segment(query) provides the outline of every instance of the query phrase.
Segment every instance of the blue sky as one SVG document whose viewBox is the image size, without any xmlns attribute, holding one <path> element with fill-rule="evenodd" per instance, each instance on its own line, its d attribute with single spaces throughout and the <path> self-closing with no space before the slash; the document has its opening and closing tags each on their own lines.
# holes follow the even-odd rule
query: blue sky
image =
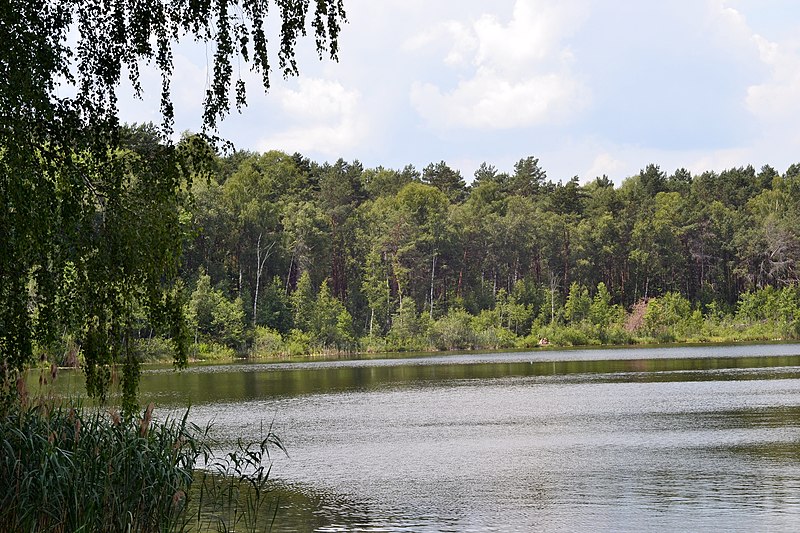
<svg viewBox="0 0 800 533">
<path fill-rule="evenodd" d="M 682 166 L 694 172 L 769 163 L 782 173 L 790 163 L 800 162 L 800 3 L 793 0 L 435 0 L 344 0 L 350 23 L 343 28 L 339 63 L 318 60 L 310 41 L 299 45 L 300 78 L 284 81 L 277 75 L 268 95 L 259 88 L 258 78 L 243 67 L 242 77 L 248 82 L 248 106 L 240 116 L 234 112 L 222 125 L 219 132 L 241 149 L 298 151 L 315 160 L 358 159 L 367 167 L 418 167 L 444 160 L 469 179 L 483 160 L 507 172 L 520 157 L 536 156 L 551 180 L 566 180 L 577 174 L 584 183 L 604 173 L 618 183 L 653 162 L 670 172 Z M 197 130 L 211 49 L 186 44 L 177 48 L 174 88 L 177 130 Z M 133 102 L 122 90 L 122 118 L 128 122 L 159 121 L 157 73 L 145 73 L 145 99 Z"/>
</svg>

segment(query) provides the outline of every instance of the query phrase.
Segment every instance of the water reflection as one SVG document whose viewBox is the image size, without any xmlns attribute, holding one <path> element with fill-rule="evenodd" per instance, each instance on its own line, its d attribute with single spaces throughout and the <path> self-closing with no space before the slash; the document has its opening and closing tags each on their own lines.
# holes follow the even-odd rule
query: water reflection
<svg viewBox="0 0 800 533">
<path fill-rule="evenodd" d="M 280 481 L 285 503 L 279 531 L 662 531 L 667 530 L 794 531 L 800 520 L 800 348 L 796 345 L 636 350 L 580 350 L 398 359 L 207 367 L 183 373 L 153 371 L 143 374 L 142 395 L 173 407 L 193 403 L 192 417 L 199 423 L 214 419 L 217 433 L 224 438 L 259 438 L 263 423 L 273 423 L 288 447 L 290 458 L 277 457 L 273 471 Z"/>
<path fill-rule="evenodd" d="M 443 381 L 493 379 L 508 377 L 556 377 L 560 379 L 627 381 L 633 380 L 648 381 L 726 380 L 731 379 L 796 378 L 800 376 L 800 354 L 758 357 L 623 359 L 546 361 L 524 360 L 498 361 L 499 355 L 484 363 L 486 357 L 473 361 L 455 356 L 406 362 L 402 359 L 369 361 L 349 367 L 343 362 L 258 365 L 232 365 L 220 367 L 201 367 L 189 372 L 153 371 L 142 380 L 142 396 L 155 398 L 162 403 L 199 403 L 255 399 L 265 396 L 298 396 L 308 394 L 341 392 L 357 390 L 372 390 L 390 385 L 429 383 L 435 384 Z M 607 355 L 613 355 L 607 351 L 594 351 Z M 523 354 L 514 354 L 515 360 Z"/>
</svg>

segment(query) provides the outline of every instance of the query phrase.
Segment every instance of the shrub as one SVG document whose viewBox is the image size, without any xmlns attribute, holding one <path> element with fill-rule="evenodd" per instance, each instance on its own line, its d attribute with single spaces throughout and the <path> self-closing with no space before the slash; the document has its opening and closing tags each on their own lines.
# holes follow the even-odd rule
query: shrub
<svg viewBox="0 0 800 533">
<path fill-rule="evenodd" d="M 409 304 L 402 305 L 398 311 L 392 318 L 392 325 L 386 340 L 387 348 L 397 351 L 411 351 L 426 349 L 425 334 L 427 330 L 426 324 L 423 318 L 417 315 L 413 302 Z"/>
<path fill-rule="evenodd" d="M 241 298 L 232 301 L 227 298 L 222 291 L 212 287 L 210 277 L 201 270 L 196 286 L 187 305 L 187 320 L 195 331 L 196 335 L 205 339 L 213 339 L 231 348 L 240 347 L 244 339 L 244 321 L 245 317 Z"/>
<path fill-rule="evenodd" d="M 474 348 L 477 342 L 476 336 L 472 328 L 472 317 L 464 310 L 453 310 L 445 316 L 433 322 L 430 330 L 429 337 L 431 345 L 442 350 L 446 350 Z"/>
<path fill-rule="evenodd" d="M 192 351 L 195 358 L 199 360 L 216 360 L 233 359 L 237 357 L 237 354 L 235 350 L 227 346 L 213 342 L 201 342 L 194 345 Z"/>
<path fill-rule="evenodd" d="M 605 330 L 605 335 L 604 344 L 618 345 L 635 344 L 635 339 L 631 334 L 622 327 L 613 327 Z"/>
<path fill-rule="evenodd" d="M 475 334 L 475 342 L 477 347 L 493 349 L 506 348 L 511 348 L 516 346 L 519 338 L 514 333 L 503 327 L 490 326 L 484 329 L 476 329 Z"/>
<path fill-rule="evenodd" d="M 593 344 L 599 344 L 599 340 L 597 340 L 587 333 L 586 329 L 584 328 L 572 326 L 564 326 L 566 327 L 557 328 L 548 338 L 552 344 L 560 346 L 583 346 Z"/>
<path fill-rule="evenodd" d="M 367 353 L 379 353 L 392 351 L 387 344 L 387 340 L 385 338 L 375 335 L 368 335 L 361 338 L 359 342 L 362 350 Z"/>
<path fill-rule="evenodd" d="M 249 351 L 249 357 L 254 358 L 282 354 L 286 352 L 286 346 L 279 332 L 267 327 L 261 326 L 255 326 L 253 333 L 253 341 Z"/>
<path fill-rule="evenodd" d="M 289 336 L 286 340 L 286 351 L 290 356 L 305 355 L 312 353 L 312 343 L 313 339 L 311 334 L 297 329 L 291 329 Z"/>
<path fill-rule="evenodd" d="M 670 342 L 675 339 L 676 333 L 682 333 L 688 329 L 693 329 L 692 311 L 690 302 L 680 294 L 675 292 L 669 292 L 660 297 L 651 299 L 648 304 L 647 310 L 644 316 L 644 331 L 647 335 L 664 340 L 661 342 Z"/>
<path fill-rule="evenodd" d="M 740 296 L 736 315 L 737 319 L 751 326 L 765 325 L 767 327 L 756 327 L 756 329 L 767 331 L 772 329 L 770 337 L 782 337 L 795 338 L 800 337 L 800 286 L 795 285 L 778 289 L 768 286 L 757 291 L 744 293 Z"/>
<path fill-rule="evenodd" d="M 137 339 L 134 342 L 134 352 L 137 358 L 142 362 L 147 362 L 170 361 L 174 358 L 175 348 L 173 341 L 159 336 L 158 337 Z"/>
</svg>

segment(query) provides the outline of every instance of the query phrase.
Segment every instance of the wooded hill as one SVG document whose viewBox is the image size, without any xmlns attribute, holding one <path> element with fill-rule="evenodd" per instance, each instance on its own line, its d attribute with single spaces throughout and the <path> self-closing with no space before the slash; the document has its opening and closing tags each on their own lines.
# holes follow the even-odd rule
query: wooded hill
<svg viewBox="0 0 800 533">
<path fill-rule="evenodd" d="M 758 170 L 750 166 L 694 175 L 682 168 L 669 174 L 653 163 L 617 186 L 605 175 L 582 184 L 581 178 L 552 181 L 533 156 L 522 158 L 509 170 L 482 163 L 470 184 L 444 161 L 418 169 L 365 168 L 358 162 L 316 163 L 299 154 L 238 152 L 225 156 L 211 155 L 211 163 L 195 176 L 183 220 L 186 237 L 181 274 L 186 286 L 187 309 L 194 338 L 202 349 L 213 351 L 224 346 L 239 353 L 292 352 L 331 350 L 495 347 L 530 344 L 545 336 L 564 344 L 631 341 L 636 338 L 683 339 L 795 337 L 800 333 L 800 299 L 796 288 L 800 255 L 800 164 L 779 172 L 767 165 Z M 135 151 L 153 141 L 150 126 L 131 129 L 128 142 Z M 638 323 L 625 315 L 639 301 L 648 301 Z"/>
</svg>

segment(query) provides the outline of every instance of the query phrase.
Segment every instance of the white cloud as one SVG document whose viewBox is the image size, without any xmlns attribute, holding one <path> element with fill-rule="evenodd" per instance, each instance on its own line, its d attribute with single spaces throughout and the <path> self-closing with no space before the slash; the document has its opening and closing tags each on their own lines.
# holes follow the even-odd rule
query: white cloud
<svg viewBox="0 0 800 533">
<path fill-rule="evenodd" d="M 758 167 L 757 161 L 753 159 L 754 155 L 753 150 L 749 148 L 731 148 L 729 149 L 723 149 L 701 154 L 687 154 L 692 156 L 687 162 L 685 154 L 680 156 L 685 160 L 680 164 L 694 174 L 699 174 L 709 170 L 718 171 L 752 164 Z"/>
<path fill-rule="evenodd" d="M 579 26 L 584 14 L 576 2 L 551 3 L 538 0 L 516 0 L 510 22 L 502 24 L 495 15 L 483 14 L 470 24 L 450 21 L 423 32 L 406 44 L 411 49 L 426 47 L 447 35 L 452 45 L 442 60 L 446 66 L 471 66 L 472 77 L 460 80 L 455 88 L 449 91 L 431 82 L 413 82 L 409 96 L 416 111 L 437 128 L 460 127 L 496 129 L 516 128 L 563 121 L 588 106 L 589 92 L 570 71 L 572 53 L 561 41 Z"/>
<path fill-rule="evenodd" d="M 353 0 L 347 4 L 350 23 L 342 29 L 340 63 L 318 62 L 311 39 L 299 43 L 301 78 L 286 81 L 274 72 L 270 94 L 264 95 L 257 75 L 243 64 L 241 74 L 247 83 L 249 107 L 240 115 L 234 111 L 220 126 L 220 133 L 241 148 L 298 150 L 313 158 L 357 158 L 369 166 L 418 166 L 443 159 L 469 177 L 482 160 L 509 172 L 514 162 L 530 154 L 538 157 L 551 180 L 567 179 L 577 174 L 587 181 L 605 173 L 617 182 L 654 162 L 670 173 L 680 166 L 694 171 L 717 170 L 747 164 L 771 164 L 781 171 L 796 160 L 800 141 L 800 80 L 800 8 L 795 0 L 769 0 L 770 9 L 764 9 L 763 0 L 678 0 L 673 2 L 585 0 L 439 0 Z M 176 75 L 173 81 L 177 131 L 199 128 L 210 53 L 201 45 L 187 43 L 176 48 Z M 125 121 L 160 120 L 158 112 L 160 81 L 156 72 L 143 72 L 145 102 L 130 99 L 129 88 L 122 87 L 120 104 Z"/>
<path fill-rule="evenodd" d="M 331 156 L 337 156 L 362 144 L 368 136 L 369 124 L 359 109 L 361 97 L 359 91 L 346 89 L 343 85 L 336 81 L 312 78 L 300 78 L 297 83 L 297 89 L 279 88 L 275 93 L 285 114 L 291 117 L 293 126 L 258 141 L 258 150 L 282 149 L 287 151 L 316 152 Z"/>
<path fill-rule="evenodd" d="M 788 117 L 796 117 L 800 111 L 800 54 L 796 45 L 772 42 L 758 35 L 754 35 L 753 39 L 757 45 L 762 62 L 770 68 L 770 78 L 761 84 L 753 85 L 748 88 L 746 101 L 748 109 L 757 117 L 772 121 L 777 120 L 785 123 Z M 791 120 L 792 125 L 796 124 L 795 120 Z"/>
<path fill-rule="evenodd" d="M 418 51 L 428 49 L 439 42 L 452 43 L 443 60 L 446 65 L 452 67 L 462 67 L 471 65 L 471 59 L 477 51 L 479 44 L 473 29 L 458 21 L 445 21 L 418 33 L 402 44 L 401 48 L 406 51 Z"/>
<path fill-rule="evenodd" d="M 313 122 L 328 121 L 335 121 L 354 112 L 358 104 L 360 97 L 359 91 L 349 91 L 338 82 L 321 79 L 309 78 L 298 78 L 298 90 L 282 88 L 276 96 L 279 98 L 282 108 L 296 120 Z"/>
<path fill-rule="evenodd" d="M 582 16 L 574 3 L 564 2 L 559 3 L 534 0 L 517 0 L 514 6 L 512 18 L 508 25 L 504 25 L 493 15 L 482 15 L 473 26 L 479 44 L 475 62 L 476 66 L 486 65 L 494 68 L 506 75 L 514 75 L 520 67 L 531 66 L 561 52 L 560 42 L 565 35 L 571 32 Z"/>
<path fill-rule="evenodd" d="M 205 90 L 209 85 L 208 65 L 195 65 L 192 60 L 183 53 L 176 53 L 174 57 L 174 74 L 171 80 L 175 106 L 180 107 L 180 111 L 190 116 L 197 116 L 201 113 L 203 100 L 205 96 Z M 152 92 L 153 95 L 158 96 L 159 92 Z M 160 75 L 157 82 L 160 84 Z"/>
<path fill-rule="evenodd" d="M 740 49 L 746 46 L 756 53 L 758 58 L 769 74 L 766 80 L 747 86 L 745 102 L 747 109 L 757 118 L 769 123 L 773 126 L 782 124 L 788 128 L 794 129 L 800 110 L 800 41 L 773 41 L 753 31 L 744 15 L 736 9 L 727 6 L 724 0 L 713 0 L 711 4 L 732 42 L 732 46 Z"/>
<path fill-rule="evenodd" d="M 411 98 L 416 110 L 432 124 L 438 126 L 463 126 L 472 128 L 503 129 L 528 126 L 541 123 L 557 121 L 568 116 L 585 104 L 584 90 L 578 83 L 566 76 L 554 73 L 535 76 L 517 82 L 506 79 L 490 68 L 480 68 L 472 79 L 461 82 L 455 90 L 445 94 L 433 84 L 412 84 Z"/>
<path fill-rule="evenodd" d="M 731 7 L 726 6 L 726 0 L 709 0 L 708 4 L 711 20 L 716 23 L 711 27 L 717 34 L 717 38 L 726 41 L 728 45 L 735 45 L 745 43 L 752 37 L 752 32 L 743 14 L 739 11 Z"/>
<path fill-rule="evenodd" d="M 618 176 L 626 167 L 624 162 L 616 158 L 606 151 L 597 155 L 594 159 L 589 170 L 585 171 L 584 178 L 585 180 L 590 181 L 597 177 L 604 175 L 612 178 Z"/>
</svg>

